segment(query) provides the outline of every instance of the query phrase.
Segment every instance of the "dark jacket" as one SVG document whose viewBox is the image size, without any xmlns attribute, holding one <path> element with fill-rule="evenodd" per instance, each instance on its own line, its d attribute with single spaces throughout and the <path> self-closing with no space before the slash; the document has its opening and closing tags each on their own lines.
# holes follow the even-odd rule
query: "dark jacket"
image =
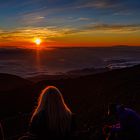
<svg viewBox="0 0 140 140">
<path fill-rule="evenodd" d="M 69 132 L 64 132 L 66 133 L 62 135 L 62 134 L 58 132 L 50 131 L 47 124 L 47 120 L 46 117 L 45 112 L 42 111 L 42 112 L 35 116 L 30 124 L 29 129 L 29 140 L 46 140 L 44 139 L 50 140 L 55 139 L 68 140 L 72 138 L 73 136 L 74 138 L 74 132 L 76 127 L 75 126 L 75 118 L 74 116 L 76 115 L 72 115 L 71 122 L 71 127 Z"/>
</svg>

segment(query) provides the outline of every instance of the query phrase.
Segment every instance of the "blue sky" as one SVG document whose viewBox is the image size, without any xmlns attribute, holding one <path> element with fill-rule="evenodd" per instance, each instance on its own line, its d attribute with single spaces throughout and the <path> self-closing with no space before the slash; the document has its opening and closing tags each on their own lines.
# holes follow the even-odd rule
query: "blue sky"
<svg viewBox="0 0 140 140">
<path fill-rule="evenodd" d="M 103 24 L 111 24 L 115 23 L 120 24 L 139 24 L 140 22 L 140 1 L 138 0 L 23 0 L 25 1 L 19 0 L 1 0 L 0 3 L 0 20 L 1 18 L 0 27 L 3 28 L 8 28 L 26 26 L 45 26 L 49 25 L 54 26 L 79 26 L 85 24 L 90 24 L 95 22 L 99 22 Z"/>
</svg>

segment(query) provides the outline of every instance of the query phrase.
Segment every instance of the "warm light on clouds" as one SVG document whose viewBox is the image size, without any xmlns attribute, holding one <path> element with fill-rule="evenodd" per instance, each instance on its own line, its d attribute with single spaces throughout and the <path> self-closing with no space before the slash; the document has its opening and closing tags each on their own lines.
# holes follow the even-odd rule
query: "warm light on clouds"
<svg viewBox="0 0 140 140">
<path fill-rule="evenodd" d="M 127 0 L 123 1 L 119 0 L 69 0 L 25 0 L 18 3 L 17 1 L 5 0 L 0 5 L 0 20 L 1 18 L 0 27 L 0 46 L 31 46 L 35 43 L 31 40 L 35 37 L 40 37 L 43 41 L 41 44 L 45 46 L 90 46 L 99 46 L 118 45 L 123 44 L 140 46 L 140 13 L 140 0 L 132 0 L 134 1 Z"/>
<path fill-rule="evenodd" d="M 136 40 L 140 40 L 140 25 L 138 24 L 131 25 L 111 24 L 88 24 L 90 25 L 83 26 L 83 25 L 78 27 L 80 28 L 62 27 L 49 26 L 47 27 L 29 27 L 17 28 L 13 30 L 0 30 L 0 45 L 8 44 L 8 42 L 14 45 L 22 43 L 23 47 L 23 44 L 28 45 L 32 44 L 32 42 L 36 42 L 34 43 L 39 44 L 41 43 L 40 37 L 42 40 L 43 38 L 43 45 L 58 46 L 64 45 L 69 46 L 78 46 L 82 45 L 89 46 L 97 46 L 95 45 L 102 46 L 106 46 L 112 44 L 112 45 L 119 44 L 127 44 L 127 45 L 131 44 L 140 45 L 139 41 L 135 42 Z M 35 36 L 40 38 L 37 38 L 32 41 L 32 40 Z"/>
<path fill-rule="evenodd" d="M 139 32 L 140 30 L 140 24 L 89 24 L 91 25 L 87 25 L 86 29 L 92 31 L 90 30 L 102 31 L 111 32 L 115 32 L 118 33 L 116 32 L 125 33 L 131 32 L 129 33 L 135 32 Z"/>
</svg>

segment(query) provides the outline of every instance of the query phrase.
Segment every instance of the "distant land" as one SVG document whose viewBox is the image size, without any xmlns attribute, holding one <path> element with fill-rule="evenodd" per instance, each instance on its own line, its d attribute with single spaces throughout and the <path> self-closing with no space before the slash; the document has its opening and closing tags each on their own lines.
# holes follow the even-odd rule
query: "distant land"
<svg viewBox="0 0 140 140">
<path fill-rule="evenodd" d="M 105 68 L 113 69 L 129 67 L 139 64 L 140 64 L 140 47 L 137 47 L 117 46 L 115 47 L 94 47 L 96 48 L 90 47 L 75 47 L 77 48 L 71 47 L 65 48 L 63 47 L 44 49 L 38 51 L 37 49 L 17 48 L 0 48 L 0 73 L 7 73 L 16 75 L 24 77 L 32 77 L 40 75 L 59 75 L 62 73 L 70 74 L 69 71 L 73 72 L 79 70 L 83 70 L 83 74 L 86 70 L 87 74 L 90 71 L 99 71 L 102 69 L 107 69 Z"/>
</svg>

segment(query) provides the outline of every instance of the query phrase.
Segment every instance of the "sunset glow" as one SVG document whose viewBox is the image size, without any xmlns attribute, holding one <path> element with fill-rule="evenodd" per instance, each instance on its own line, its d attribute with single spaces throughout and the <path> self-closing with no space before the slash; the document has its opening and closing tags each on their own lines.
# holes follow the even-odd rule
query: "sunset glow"
<svg viewBox="0 0 140 140">
<path fill-rule="evenodd" d="M 1 21 L 0 26 L 0 47 L 7 46 L 20 46 L 25 47 L 35 45 L 40 46 L 41 43 L 44 46 L 50 46 L 79 47 L 84 47 L 88 46 L 92 47 L 109 46 L 125 45 L 132 46 L 140 46 L 140 13 L 140 1 L 138 0 L 129 1 L 129 0 L 124 1 L 96 0 L 72 0 L 48 1 L 42 0 L 36 1 L 30 0 L 30 2 L 26 0 L 22 1 L 21 3 L 17 3 L 17 1 L 12 2 L 9 0 L 5 0 L 0 6 L 0 17 Z M 35 41 L 30 41 L 35 37 L 37 37 Z"/>
</svg>

